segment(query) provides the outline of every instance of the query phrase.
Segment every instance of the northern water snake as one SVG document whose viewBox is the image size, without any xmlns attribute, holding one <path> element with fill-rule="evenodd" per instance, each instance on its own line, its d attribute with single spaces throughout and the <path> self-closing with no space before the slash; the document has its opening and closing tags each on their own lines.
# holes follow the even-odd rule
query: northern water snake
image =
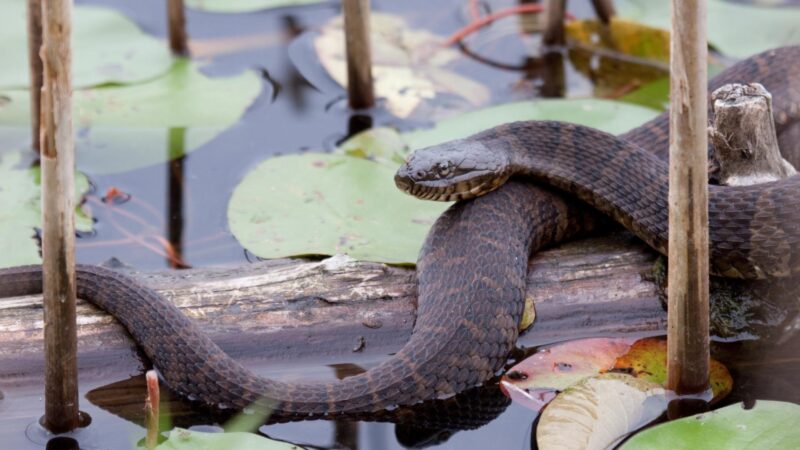
<svg viewBox="0 0 800 450">
<path fill-rule="evenodd" d="M 157 368 L 170 388 L 186 397 L 222 408 L 259 408 L 281 417 L 306 418 L 338 413 L 372 413 L 433 398 L 449 396 L 487 380 L 502 367 L 517 338 L 519 319 L 523 309 L 524 281 L 529 253 L 593 227 L 592 212 L 551 189 L 514 181 L 496 191 L 469 202 L 459 202 L 442 215 L 432 229 L 418 260 L 419 294 L 417 318 L 411 338 L 403 348 L 385 362 L 363 374 L 328 383 L 291 383 L 259 377 L 227 355 L 172 304 L 125 275 L 99 267 L 78 266 L 78 295 L 105 310 L 122 323 Z M 775 93 L 775 110 L 796 116 L 797 83 L 789 84 L 791 70 L 796 70 L 800 52 L 794 48 L 763 54 L 732 67 L 711 85 L 732 80 L 745 82 L 760 81 Z M 563 146 L 600 145 L 627 147 L 625 141 L 585 128 L 549 123 L 544 129 L 554 152 L 564 155 Z M 0 297 L 39 294 L 42 290 L 41 266 L 27 266 L 0 270 Z M 664 120 L 652 122 L 627 136 L 657 151 L 666 134 Z M 634 171 L 638 158 L 652 166 L 652 157 L 640 156 L 619 164 Z M 541 141 L 530 135 L 530 127 L 517 130 L 530 136 L 530 143 L 541 147 Z M 483 137 L 516 130 L 513 126 L 484 133 Z M 597 194 L 581 191 L 585 198 Z M 635 197 L 628 200 L 639 206 Z"/>
</svg>

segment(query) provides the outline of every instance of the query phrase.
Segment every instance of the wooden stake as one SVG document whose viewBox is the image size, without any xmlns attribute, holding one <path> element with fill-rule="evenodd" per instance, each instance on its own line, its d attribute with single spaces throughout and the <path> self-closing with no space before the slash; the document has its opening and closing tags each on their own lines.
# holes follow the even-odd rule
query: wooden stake
<svg viewBox="0 0 800 450">
<path fill-rule="evenodd" d="M 27 0 L 28 39 L 29 73 L 30 82 L 29 87 L 30 92 L 31 112 L 32 149 L 38 153 L 40 150 L 40 125 L 41 103 L 41 93 L 43 81 L 43 71 L 40 53 L 42 42 L 42 24 L 41 20 L 42 10 L 41 0 Z"/>
<path fill-rule="evenodd" d="M 708 214 L 707 195 L 707 64 L 706 9 L 705 0 L 672 0 L 670 119 L 669 214 L 668 325 L 668 388 L 682 395 L 707 391 L 709 379 L 709 343 Z"/>
<path fill-rule="evenodd" d="M 565 45 L 565 34 L 564 25 L 566 10 L 566 0 L 546 0 L 544 4 L 544 10 L 541 16 L 543 21 L 543 26 L 542 43 L 547 46 Z"/>
<path fill-rule="evenodd" d="M 613 4 L 613 0 L 591 0 L 596 14 L 599 20 L 606 24 L 610 23 L 611 18 L 616 14 L 615 9 Z"/>
<path fill-rule="evenodd" d="M 76 283 L 74 261 L 75 256 L 74 191 L 74 147 L 72 121 L 71 48 L 71 20 L 72 2 L 68 0 L 44 0 L 43 5 L 43 43 L 41 53 L 44 77 L 43 90 L 41 146 L 42 210 L 43 222 L 43 296 L 44 300 L 45 406 L 44 424 L 51 432 L 58 433 L 71 430 L 79 426 L 78 393 L 77 384 Z"/>
<path fill-rule="evenodd" d="M 188 38 L 186 30 L 185 10 L 183 0 L 167 0 L 168 26 L 170 49 L 177 56 L 189 56 Z"/>
<path fill-rule="evenodd" d="M 153 370 L 149 370 L 146 374 L 147 395 L 145 405 L 145 418 L 147 434 L 145 440 L 145 445 L 147 449 L 153 449 L 158 445 L 159 423 L 160 392 L 157 373 Z"/>
<path fill-rule="evenodd" d="M 369 0 L 343 0 L 342 5 L 343 9 L 348 77 L 348 93 L 350 108 L 355 109 L 364 109 L 374 106 L 374 95 L 371 58 L 370 25 L 370 5 Z"/>
</svg>

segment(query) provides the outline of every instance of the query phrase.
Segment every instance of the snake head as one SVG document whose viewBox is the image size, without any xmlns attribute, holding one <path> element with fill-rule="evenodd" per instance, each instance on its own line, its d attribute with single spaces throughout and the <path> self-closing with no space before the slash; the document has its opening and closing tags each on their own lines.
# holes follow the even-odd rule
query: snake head
<svg viewBox="0 0 800 450">
<path fill-rule="evenodd" d="M 423 199 L 446 201 L 470 199 L 492 191 L 504 183 L 510 175 L 508 157 L 502 152 L 493 152 L 482 142 L 470 139 L 461 139 L 422 149 L 415 151 L 400 168 L 395 176 L 395 184 L 405 192 Z"/>
</svg>

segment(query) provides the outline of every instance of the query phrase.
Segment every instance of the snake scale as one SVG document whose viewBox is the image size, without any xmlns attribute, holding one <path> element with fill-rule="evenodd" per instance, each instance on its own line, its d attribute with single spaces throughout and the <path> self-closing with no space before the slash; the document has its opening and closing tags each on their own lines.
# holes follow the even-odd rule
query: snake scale
<svg viewBox="0 0 800 450">
<path fill-rule="evenodd" d="M 568 191 L 615 218 L 663 253 L 666 240 L 666 179 L 667 117 L 663 115 L 620 138 L 581 126 L 550 122 L 527 122 L 502 126 L 461 141 L 418 152 L 398 174 L 399 184 L 424 197 L 441 197 L 440 192 L 411 186 L 411 178 L 424 174 L 426 163 L 436 172 L 434 184 L 442 185 L 447 173 L 460 177 L 466 168 L 443 163 L 452 160 L 469 163 L 482 162 L 499 169 L 499 160 L 510 161 L 552 188 L 514 180 L 487 195 L 451 206 L 435 223 L 420 254 L 418 264 L 418 310 L 413 332 L 407 344 L 388 360 L 362 374 L 326 383 L 292 383 L 260 377 L 228 356 L 188 318 L 157 293 L 122 274 L 96 266 L 77 266 L 77 295 L 108 312 L 124 325 L 172 390 L 188 398 L 226 409 L 263 408 L 276 417 L 305 418 L 344 413 L 373 413 L 436 398 L 448 397 L 481 383 L 498 373 L 515 343 L 524 302 L 525 280 L 529 255 L 543 247 L 593 229 L 596 214 L 556 189 Z M 746 188 L 711 189 L 713 264 L 718 272 L 736 276 L 784 275 L 800 268 L 798 187 L 800 179 L 794 178 L 777 183 Z M 762 82 L 773 94 L 778 128 L 800 116 L 798 80 L 800 47 L 769 51 L 734 65 L 711 82 L 712 88 L 728 82 Z M 42 274 L 40 265 L 0 269 L 0 297 L 41 294 Z M 511 174 L 482 178 L 479 184 L 496 187 Z M 478 186 L 465 182 L 448 186 Z"/>
</svg>

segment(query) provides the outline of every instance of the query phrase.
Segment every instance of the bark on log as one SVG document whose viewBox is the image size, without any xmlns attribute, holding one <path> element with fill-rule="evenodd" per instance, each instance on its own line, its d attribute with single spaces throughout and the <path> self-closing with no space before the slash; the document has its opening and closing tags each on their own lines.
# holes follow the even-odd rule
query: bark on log
<svg viewBox="0 0 800 450">
<path fill-rule="evenodd" d="M 355 261 L 340 256 L 321 261 L 276 260 L 235 267 L 162 272 L 129 272 L 162 293 L 201 325 L 226 352 L 262 373 L 272 376 L 310 379 L 336 375 L 323 366 L 356 362 L 365 367 L 376 363 L 407 341 L 415 319 L 416 281 L 414 269 Z M 532 257 L 529 270 L 527 295 L 535 301 L 536 317 L 534 326 L 519 338 L 519 344 L 529 347 L 570 339 L 606 335 L 663 333 L 666 323 L 661 276 L 656 254 L 627 232 L 565 244 Z M 712 280 L 712 322 L 715 333 L 725 338 L 747 338 L 800 330 L 798 323 L 800 284 L 796 279 L 762 281 L 744 287 L 739 281 Z M 42 342 L 41 297 L 0 298 L 0 392 L 21 385 L 41 385 L 43 367 L 41 354 Z M 80 299 L 78 303 L 79 371 L 82 380 L 123 378 L 142 371 L 145 365 L 137 356 L 137 349 L 122 327 L 111 317 Z"/>
<path fill-rule="evenodd" d="M 292 361 L 305 357 L 346 362 L 354 352 L 385 354 L 396 350 L 407 340 L 414 322 L 416 281 L 414 269 L 357 261 L 340 256 L 317 262 L 298 260 L 275 260 L 237 267 L 150 273 L 131 272 L 140 280 L 158 290 L 196 320 L 232 356 L 248 360 Z M 537 317 L 534 326 L 520 341 L 526 345 L 537 345 L 584 336 L 637 332 L 654 333 L 664 329 L 666 317 L 655 284 L 648 280 L 656 255 L 628 234 L 571 243 L 537 255 L 532 259 L 528 282 L 528 296 L 535 300 Z M 15 379 L 40 376 L 42 334 L 41 299 L 37 297 L 0 299 L 0 386 Z M 131 373 L 141 369 L 141 363 L 131 356 L 136 346 L 112 317 L 79 300 L 79 367 L 82 374 L 92 371 Z"/>
</svg>

